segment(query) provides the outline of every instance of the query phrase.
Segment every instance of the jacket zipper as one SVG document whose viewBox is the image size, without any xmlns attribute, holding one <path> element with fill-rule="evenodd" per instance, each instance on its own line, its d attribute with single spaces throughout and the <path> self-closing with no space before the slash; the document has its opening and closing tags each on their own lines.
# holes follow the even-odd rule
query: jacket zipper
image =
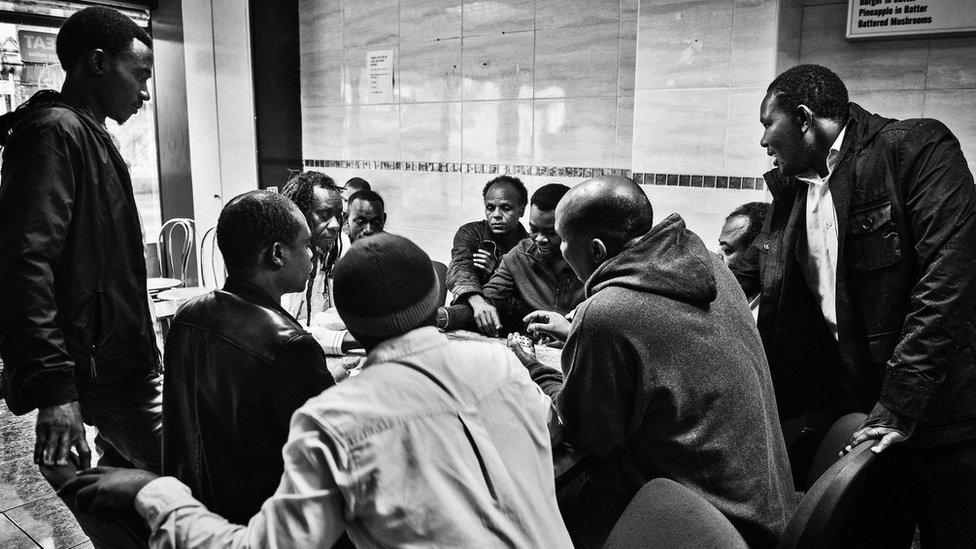
<svg viewBox="0 0 976 549">
<path fill-rule="evenodd" d="M 95 356 L 96 347 L 93 344 L 90 351 L 90 375 L 93 382 L 97 376 L 97 370 Z"/>
</svg>

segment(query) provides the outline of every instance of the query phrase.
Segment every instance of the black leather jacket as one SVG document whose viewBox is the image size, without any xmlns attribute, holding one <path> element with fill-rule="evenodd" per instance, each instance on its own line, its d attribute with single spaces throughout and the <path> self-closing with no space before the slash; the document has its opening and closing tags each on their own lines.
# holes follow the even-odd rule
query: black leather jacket
<svg viewBox="0 0 976 549">
<path fill-rule="evenodd" d="M 106 130 L 89 115 L 60 102 L 58 94 L 49 92 L 33 97 L 26 107 L 14 113 L 19 119 L 5 145 L 0 183 L 0 354 L 4 361 L 7 404 L 15 414 L 79 399 L 76 384 L 102 382 L 148 375 L 158 370 L 159 360 L 148 304 L 143 239 L 128 170 Z"/>
<path fill-rule="evenodd" d="M 163 423 L 163 474 L 175 476 L 190 487 L 194 496 L 215 512 L 234 523 L 244 524 L 259 511 L 262 502 L 274 493 L 283 472 L 282 449 L 287 440 L 291 414 L 306 401 L 334 384 L 321 347 L 292 317 L 257 286 L 230 277 L 223 288 L 184 304 L 173 320 L 166 342 Z"/>
<path fill-rule="evenodd" d="M 865 411 L 878 401 L 898 414 L 921 420 L 911 442 L 920 445 L 941 444 L 976 438 L 976 194 L 972 176 L 955 137 L 941 122 L 929 119 L 892 120 L 871 114 L 852 102 L 847 133 L 841 151 L 842 158 L 829 182 L 838 222 L 837 316 L 839 339 L 836 343 L 828 330 L 815 297 L 807 287 L 799 264 L 806 253 L 805 222 L 805 186 L 771 171 L 765 178 L 775 201 L 753 246 L 757 248 L 758 270 L 736 273 L 747 293 L 761 285 L 759 327 L 768 357 L 782 416 L 791 417 L 825 405 L 838 394 L 841 380 L 849 381 Z"/>
</svg>

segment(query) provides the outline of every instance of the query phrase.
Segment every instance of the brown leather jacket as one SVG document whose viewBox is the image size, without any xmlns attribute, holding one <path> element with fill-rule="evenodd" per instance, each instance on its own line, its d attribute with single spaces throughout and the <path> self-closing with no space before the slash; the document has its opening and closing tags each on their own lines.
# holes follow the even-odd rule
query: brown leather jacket
<svg viewBox="0 0 976 549">
<path fill-rule="evenodd" d="M 291 414 L 307 400 L 335 384 L 320 345 L 294 319 L 258 287 L 230 277 L 223 288 L 184 304 L 173 320 L 165 348 L 163 451 L 163 474 L 174 476 L 190 487 L 194 496 L 215 512 L 234 523 L 244 524 L 259 511 L 261 504 L 274 493 L 283 472 L 282 449 L 287 439 Z"/>
<path fill-rule="evenodd" d="M 747 292 L 758 284 L 762 290 L 759 325 L 775 385 L 781 415 L 788 418 L 824 406 L 840 394 L 841 383 L 849 382 L 865 411 L 878 401 L 895 412 L 921 421 L 910 442 L 919 445 L 935 445 L 976 438 L 976 194 L 972 175 L 955 137 L 941 122 L 930 119 L 894 120 L 875 115 L 851 103 L 847 135 L 841 149 L 842 159 L 830 181 L 839 227 L 837 305 L 839 341 L 835 342 L 825 323 L 817 301 L 806 284 L 799 264 L 806 253 L 804 186 L 773 171 L 764 176 L 775 201 L 753 246 L 758 249 L 756 267 L 736 273 Z"/>
</svg>

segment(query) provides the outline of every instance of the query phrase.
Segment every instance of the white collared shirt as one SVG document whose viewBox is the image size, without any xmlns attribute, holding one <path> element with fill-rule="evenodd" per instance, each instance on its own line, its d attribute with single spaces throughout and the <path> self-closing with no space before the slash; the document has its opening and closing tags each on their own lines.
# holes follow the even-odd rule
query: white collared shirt
<svg viewBox="0 0 976 549">
<path fill-rule="evenodd" d="M 822 178 L 814 171 L 809 171 L 795 177 L 808 185 L 806 205 L 806 232 L 808 247 L 808 254 L 805 262 L 801 266 L 805 280 L 819 302 L 826 322 L 834 337 L 838 338 L 836 312 L 836 283 L 838 244 L 837 216 L 828 183 L 833 172 L 840 159 L 840 151 L 846 131 L 845 126 L 831 146 L 827 158 L 827 175 Z"/>
</svg>

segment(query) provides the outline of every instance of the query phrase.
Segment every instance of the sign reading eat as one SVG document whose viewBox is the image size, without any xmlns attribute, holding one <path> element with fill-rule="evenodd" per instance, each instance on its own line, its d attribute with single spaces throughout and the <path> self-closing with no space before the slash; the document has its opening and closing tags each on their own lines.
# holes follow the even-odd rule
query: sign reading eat
<svg viewBox="0 0 976 549">
<path fill-rule="evenodd" d="M 18 37 L 21 57 L 25 62 L 40 63 L 57 63 L 59 62 L 56 52 L 56 33 L 52 33 L 26 30 L 18 30 Z"/>
</svg>

